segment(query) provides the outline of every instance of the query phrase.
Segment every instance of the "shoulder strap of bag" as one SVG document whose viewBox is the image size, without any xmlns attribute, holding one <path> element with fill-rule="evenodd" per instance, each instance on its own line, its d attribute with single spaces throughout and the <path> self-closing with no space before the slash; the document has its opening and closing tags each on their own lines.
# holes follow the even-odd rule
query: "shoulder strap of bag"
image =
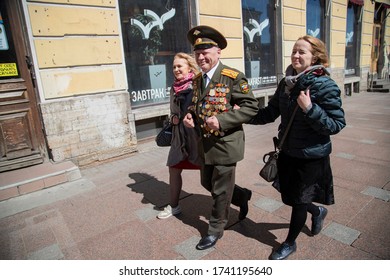
<svg viewBox="0 0 390 280">
<path fill-rule="evenodd" d="M 279 141 L 279 145 L 277 147 L 278 150 L 281 150 L 283 144 L 287 136 L 289 130 L 292 124 L 292 122 L 294 118 L 296 112 L 299 106 L 297 103 L 296 107 L 295 107 L 290 119 L 287 127 L 280 142 Z"/>
<path fill-rule="evenodd" d="M 276 147 L 278 151 L 280 151 L 285 140 L 287 136 L 288 132 L 290 128 L 296 112 L 299 106 L 298 104 L 297 104 L 290 119 L 287 127 L 282 138 L 277 147 Z M 313 66 L 309 71 L 305 72 L 305 75 L 307 75 L 318 69 L 323 69 L 327 75 L 331 75 L 329 73 L 324 66 L 320 65 L 315 65 L 317 66 Z M 311 85 L 308 87 L 307 87 L 305 91 L 310 90 Z"/>
</svg>

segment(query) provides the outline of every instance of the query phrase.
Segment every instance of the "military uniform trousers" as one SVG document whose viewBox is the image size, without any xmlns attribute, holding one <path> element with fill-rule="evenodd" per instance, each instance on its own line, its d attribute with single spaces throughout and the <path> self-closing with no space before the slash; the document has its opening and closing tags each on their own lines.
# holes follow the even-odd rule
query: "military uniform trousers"
<svg viewBox="0 0 390 280">
<path fill-rule="evenodd" d="M 223 233 L 228 221 L 231 203 L 239 207 L 241 204 L 247 197 L 244 189 L 236 185 L 235 184 L 236 163 L 231 165 L 202 165 L 201 172 L 202 186 L 211 193 L 213 200 L 212 212 L 209 221 L 208 235 L 215 235 Z"/>
</svg>

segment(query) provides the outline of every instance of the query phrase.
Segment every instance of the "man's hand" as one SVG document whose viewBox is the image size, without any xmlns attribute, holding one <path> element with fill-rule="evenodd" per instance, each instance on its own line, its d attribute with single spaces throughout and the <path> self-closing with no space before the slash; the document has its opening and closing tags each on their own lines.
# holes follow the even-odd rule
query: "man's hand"
<svg viewBox="0 0 390 280">
<path fill-rule="evenodd" d="M 191 113 L 187 113 L 184 118 L 183 121 L 184 125 L 189 128 L 194 128 L 195 124 L 194 123 L 194 119 L 193 121 L 192 115 Z"/>
</svg>

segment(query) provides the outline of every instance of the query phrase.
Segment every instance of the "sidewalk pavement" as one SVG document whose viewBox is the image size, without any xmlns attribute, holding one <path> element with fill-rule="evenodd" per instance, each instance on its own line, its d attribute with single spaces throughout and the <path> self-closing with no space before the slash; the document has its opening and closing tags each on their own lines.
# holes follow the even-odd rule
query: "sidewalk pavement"
<svg viewBox="0 0 390 280">
<path fill-rule="evenodd" d="M 169 148 L 158 148 L 152 140 L 138 146 L 140 151 L 125 157 L 82 169 L 82 179 L 0 202 L 0 259 L 35 260 L 65 259 L 70 260 L 174 260 L 267 260 L 273 249 L 279 246 L 287 235 L 291 208 L 282 204 L 279 193 L 257 175 L 262 165 L 262 155 L 272 149 L 272 138 L 276 133 L 278 121 L 273 124 L 258 126 L 245 125 L 246 139 L 246 158 L 238 164 L 236 183 L 253 191 L 248 217 L 243 222 L 238 220 L 238 208 L 232 206 L 229 223 L 222 239 L 218 241 L 215 247 L 202 251 L 196 250 L 195 246 L 202 236 L 206 234 L 212 201 L 209 194 L 199 185 L 199 171 L 183 171 L 183 189 L 180 202 L 183 212 L 180 216 L 162 220 L 156 219 L 156 213 L 169 202 L 168 170 L 165 164 Z M 343 99 L 343 105 L 346 112 L 347 127 L 337 135 L 333 136 L 333 151 L 331 159 L 334 176 L 336 204 L 327 207 L 329 211 L 322 232 L 314 237 L 310 235 L 310 215 L 308 216 L 307 225 L 297 239 L 297 252 L 288 259 L 305 260 L 390 260 L 390 204 L 390 93 L 361 93 Z"/>
</svg>

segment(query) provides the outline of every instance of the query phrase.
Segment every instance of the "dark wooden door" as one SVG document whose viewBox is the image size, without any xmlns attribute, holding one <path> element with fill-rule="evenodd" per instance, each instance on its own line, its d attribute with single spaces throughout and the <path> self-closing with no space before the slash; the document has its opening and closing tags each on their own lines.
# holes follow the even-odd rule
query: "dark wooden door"
<svg viewBox="0 0 390 280">
<path fill-rule="evenodd" d="M 27 34 L 23 24 L 22 11 L 19 0 L 1 0 L 0 3 L 0 71 L 0 172 L 6 171 L 32 165 L 38 164 L 43 162 L 46 156 L 45 142 L 38 110 L 36 89 L 34 86 L 34 79 L 32 63 L 28 42 L 26 38 Z"/>
</svg>

